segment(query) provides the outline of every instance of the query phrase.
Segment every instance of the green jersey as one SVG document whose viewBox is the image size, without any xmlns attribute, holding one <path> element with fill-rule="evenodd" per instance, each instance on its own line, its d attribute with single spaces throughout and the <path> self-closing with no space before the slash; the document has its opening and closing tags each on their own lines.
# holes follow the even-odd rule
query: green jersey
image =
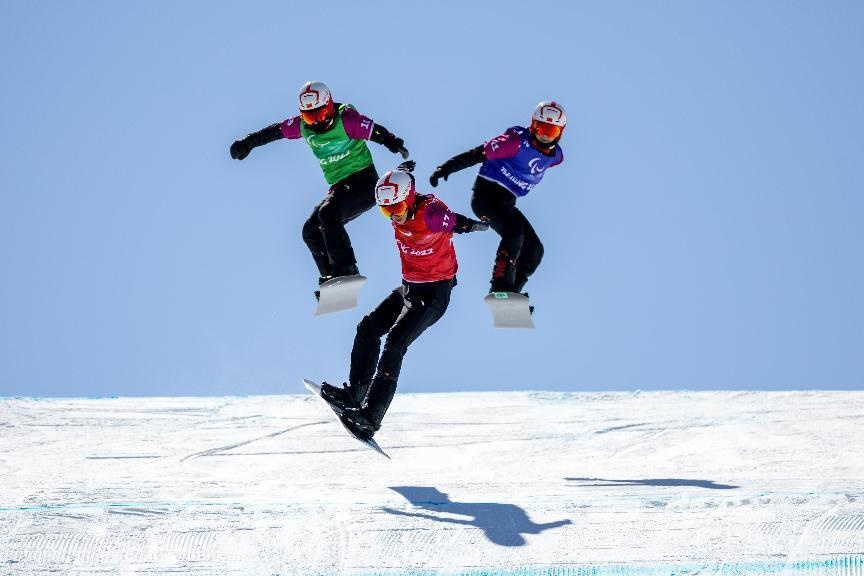
<svg viewBox="0 0 864 576">
<path fill-rule="evenodd" d="M 373 164 L 373 159 L 366 143 L 371 134 L 374 123 L 368 118 L 360 114 L 349 104 L 339 104 L 333 126 L 323 134 L 314 132 L 298 117 L 299 134 L 308 144 L 318 159 L 327 182 L 332 185 Z"/>
</svg>

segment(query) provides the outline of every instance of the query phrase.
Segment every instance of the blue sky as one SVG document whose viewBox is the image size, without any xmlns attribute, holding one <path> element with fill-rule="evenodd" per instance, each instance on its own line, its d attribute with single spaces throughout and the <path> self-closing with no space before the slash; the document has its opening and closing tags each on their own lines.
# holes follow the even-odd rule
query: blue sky
<svg viewBox="0 0 864 576">
<path fill-rule="evenodd" d="M 553 2 L 530 8 L 523 2 L 357 3 L 296 4 L 288 2 L 36 2 L 8 0 L 0 5 L 3 90 L 0 94 L 0 395 L 68 396 L 303 393 L 298 378 L 344 380 L 356 323 L 401 280 L 390 224 L 372 210 L 348 226 L 363 274 L 369 277 L 356 311 L 313 318 L 316 271 L 299 234 L 302 224 L 327 187 L 311 153 L 301 141 L 276 141 L 237 163 L 227 155 L 232 140 L 294 114 L 297 89 L 307 80 L 327 81 L 338 101 L 349 102 L 405 139 L 423 181 L 438 163 L 527 120 L 539 99 L 556 99 L 566 106 L 565 164 L 550 171 L 540 186 L 519 203 L 547 247 L 544 262 L 527 287 L 537 308 L 534 331 L 495 330 L 483 303 L 497 238 L 492 232 L 455 238 L 461 268 L 450 310 L 408 350 L 399 391 L 864 388 L 864 307 L 862 167 L 864 163 L 863 5 L 856 2 Z M 468 169 L 433 190 L 451 207 L 468 215 L 475 169 Z M 371 143 L 379 173 L 396 166 L 400 158 Z"/>
</svg>

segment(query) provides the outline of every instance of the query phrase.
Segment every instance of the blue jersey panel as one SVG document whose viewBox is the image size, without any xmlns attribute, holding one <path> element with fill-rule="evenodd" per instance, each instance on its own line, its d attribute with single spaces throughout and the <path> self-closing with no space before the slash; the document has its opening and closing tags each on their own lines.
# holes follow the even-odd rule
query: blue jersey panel
<svg viewBox="0 0 864 576">
<path fill-rule="evenodd" d="M 526 196 L 542 179 L 546 169 L 561 162 L 564 156 L 559 145 L 556 147 L 554 155 L 548 157 L 531 145 L 529 131 L 523 127 L 514 127 L 509 130 L 518 134 L 521 142 L 517 154 L 512 157 L 484 161 L 479 172 L 479 176 L 502 185 L 518 197 Z"/>
</svg>

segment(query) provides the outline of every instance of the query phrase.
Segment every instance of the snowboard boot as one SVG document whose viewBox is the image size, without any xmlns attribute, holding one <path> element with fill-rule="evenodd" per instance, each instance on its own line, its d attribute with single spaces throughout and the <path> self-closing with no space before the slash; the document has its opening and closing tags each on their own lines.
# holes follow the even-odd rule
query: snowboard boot
<svg viewBox="0 0 864 576">
<path fill-rule="evenodd" d="M 502 250 L 497 253 L 494 265 L 490 288 L 489 292 L 515 292 L 515 277 L 516 273 L 515 264 L 506 251 Z"/>
<path fill-rule="evenodd" d="M 493 279 L 490 283 L 489 293 L 502 292 L 513 292 L 515 291 L 512 285 L 502 282 L 498 282 Z"/>
<path fill-rule="evenodd" d="M 357 435 L 365 439 L 371 439 L 380 428 L 380 424 L 376 425 L 369 416 L 367 410 L 362 409 L 354 411 L 346 412 L 340 417 L 349 429 Z"/>
<path fill-rule="evenodd" d="M 357 412 L 360 408 L 358 403 L 354 398 L 351 388 L 348 384 L 343 383 L 342 387 L 336 387 L 324 381 L 321 386 L 321 396 L 342 415 L 348 412 Z"/>
<path fill-rule="evenodd" d="M 524 287 L 528 280 L 528 276 L 521 272 L 521 270 L 517 269 L 514 276 L 514 291 L 516 292 L 523 293 L 527 298 L 527 293 L 523 292 Z"/>
<path fill-rule="evenodd" d="M 388 376 L 376 376 L 369 388 L 364 404 L 360 410 L 346 413 L 346 417 L 360 430 L 370 438 L 379 430 L 384 417 L 395 394 L 397 382 Z"/>
<path fill-rule="evenodd" d="M 352 435 L 356 438 L 362 441 L 367 442 L 373 438 L 374 433 L 367 433 L 366 429 L 359 426 L 345 414 L 338 416 L 343 425 L 349 432 Z"/>
<path fill-rule="evenodd" d="M 333 272 L 332 277 L 339 277 L 355 275 L 359 275 L 359 270 L 355 262 L 351 264 L 346 266 L 335 267 Z"/>
</svg>

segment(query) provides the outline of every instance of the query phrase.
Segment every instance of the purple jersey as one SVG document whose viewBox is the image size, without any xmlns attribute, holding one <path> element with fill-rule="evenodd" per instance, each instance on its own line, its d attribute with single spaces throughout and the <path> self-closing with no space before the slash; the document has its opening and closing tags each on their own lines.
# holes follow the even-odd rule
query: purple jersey
<svg viewBox="0 0 864 576">
<path fill-rule="evenodd" d="M 341 112 L 341 119 L 347 136 L 352 139 L 359 139 L 368 140 L 371 136 L 374 125 L 374 122 L 369 118 L 361 114 L 349 104 Z M 301 119 L 298 114 L 287 119 L 280 124 L 280 129 L 284 138 L 289 139 L 298 139 L 302 137 L 300 126 Z"/>
<path fill-rule="evenodd" d="M 554 154 L 548 157 L 531 145 L 529 129 L 519 126 L 513 126 L 501 135 L 484 144 L 484 151 L 486 158 L 479 172 L 479 176 L 501 185 L 518 197 L 526 196 L 542 179 L 546 169 L 563 162 L 563 154 L 560 145 L 556 146 Z"/>
</svg>

